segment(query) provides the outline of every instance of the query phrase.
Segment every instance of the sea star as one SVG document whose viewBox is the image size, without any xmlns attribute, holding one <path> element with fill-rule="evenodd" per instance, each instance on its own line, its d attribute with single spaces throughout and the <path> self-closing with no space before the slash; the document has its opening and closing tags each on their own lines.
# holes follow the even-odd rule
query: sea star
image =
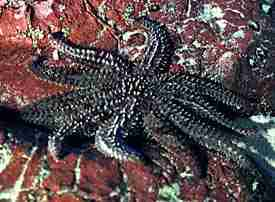
<svg viewBox="0 0 275 202">
<path fill-rule="evenodd" d="M 234 123 L 234 117 L 249 117 L 255 110 L 256 105 L 254 101 L 249 100 L 223 87 L 223 85 L 207 79 L 184 73 L 171 73 L 167 69 L 174 51 L 171 36 L 165 26 L 147 18 L 138 18 L 137 21 L 142 23 L 149 31 L 149 37 L 144 59 L 139 65 L 134 64 L 115 52 L 93 47 L 81 47 L 65 39 L 61 32 L 51 34 L 51 41 L 60 53 L 76 62 L 77 67 L 72 64 L 67 66 L 57 67 L 49 64 L 46 58 L 40 57 L 33 61 L 32 70 L 36 75 L 46 80 L 75 86 L 74 90 L 69 92 L 52 96 L 20 109 L 19 115 L 22 121 L 45 127 L 51 131 L 48 142 L 48 148 L 57 159 L 63 151 L 62 144 L 66 136 L 77 135 L 95 137 L 95 145 L 97 149 L 107 156 L 122 160 L 133 158 L 142 158 L 142 154 L 125 143 L 125 137 L 130 136 L 138 131 L 146 131 L 145 117 L 151 114 L 169 127 L 176 128 L 202 146 L 221 154 L 226 158 L 234 161 L 242 171 L 250 185 L 256 180 L 263 182 L 264 174 L 257 168 L 255 163 L 243 149 L 239 148 L 238 144 L 246 144 L 247 133 Z M 251 201 L 263 200 L 265 188 L 269 186 L 260 184 L 255 190 L 251 190 Z"/>
</svg>

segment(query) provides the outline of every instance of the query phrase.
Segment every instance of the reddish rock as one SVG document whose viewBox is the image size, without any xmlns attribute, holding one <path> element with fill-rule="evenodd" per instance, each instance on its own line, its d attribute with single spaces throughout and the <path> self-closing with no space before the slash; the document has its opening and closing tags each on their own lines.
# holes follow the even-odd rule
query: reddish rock
<svg viewBox="0 0 275 202">
<path fill-rule="evenodd" d="M 41 171 L 42 161 L 43 159 L 41 158 L 42 154 L 39 152 L 34 152 L 36 153 L 32 156 L 31 160 L 28 165 L 25 175 L 27 177 L 23 178 L 25 179 L 23 183 L 23 187 L 27 189 L 28 189 L 32 188 L 38 175 L 39 175 L 40 169 Z"/>
<path fill-rule="evenodd" d="M 64 194 L 60 196 L 58 196 L 56 195 L 49 200 L 49 202 L 84 202 L 84 200 L 80 199 L 82 198 L 77 197 L 72 194 Z"/>
<path fill-rule="evenodd" d="M 181 180 L 181 196 L 184 200 L 191 201 L 195 201 L 202 202 L 206 199 L 209 194 L 208 191 L 209 193 L 208 187 L 205 181 L 203 180 L 189 182 L 191 181 L 187 179 L 183 179 L 185 180 Z"/>
<path fill-rule="evenodd" d="M 35 199 L 36 201 L 43 202 L 49 202 L 49 200 L 48 191 L 47 191 L 43 189 L 39 189 L 35 188 L 36 189 L 31 189 L 24 191 L 20 192 L 19 196 L 18 197 L 18 201 L 23 202 L 29 202 Z M 61 196 L 60 198 L 62 198 Z M 75 200 L 74 202 L 76 202 Z"/>
<path fill-rule="evenodd" d="M 101 155 L 96 155 L 97 151 L 95 154 L 95 160 L 87 160 L 85 157 L 81 163 L 81 173 L 80 180 L 79 189 L 87 193 L 93 200 L 98 201 L 113 200 L 112 198 L 118 196 L 112 194 L 119 186 L 121 182 L 121 178 L 117 161 L 105 158 Z"/>
<path fill-rule="evenodd" d="M 24 165 L 27 161 L 27 158 L 23 148 L 18 147 L 13 151 L 13 155 L 8 166 L 6 167 L 4 171 L 0 173 L 0 192 L 6 189 L 13 187 L 13 186 L 17 180 L 21 173 Z"/>
<path fill-rule="evenodd" d="M 20 38 L 19 34 L 21 31 L 21 33 L 26 31 L 28 26 L 27 15 L 24 11 L 23 14 L 19 16 L 17 14 L 15 10 L 11 9 L 3 9 L 0 18 L 0 40 L 5 39 L 5 40 L 12 37 L 13 38 Z"/>
<path fill-rule="evenodd" d="M 143 167 L 145 166 L 139 163 L 127 162 L 123 164 L 126 180 L 127 185 L 130 192 L 131 197 L 131 201 L 146 201 L 151 202 L 156 201 L 158 190 L 158 188 L 157 177 L 153 175 L 152 170 L 147 167 Z"/>
<path fill-rule="evenodd" d="M 49 167 L 50 174 L 45 180 L 43 183 L 43 187 L 48 189 L 55 193 L 56 192 L 60 191 L 63 187 L 72 187 L 75 179 L 74 169 L 76 164 L 76 156 L 74 155 L 68 155 L 64 160 L 60 160 L 57 162 L 50 157 L 49 162 Z"/>
</svg>

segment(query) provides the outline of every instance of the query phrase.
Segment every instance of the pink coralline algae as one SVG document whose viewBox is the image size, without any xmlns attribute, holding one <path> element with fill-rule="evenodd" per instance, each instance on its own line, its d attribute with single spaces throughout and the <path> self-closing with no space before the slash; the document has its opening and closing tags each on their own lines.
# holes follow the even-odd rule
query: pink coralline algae
<svg viewBox="0 0 275 202">
<path fill-rule="evenodd" d="M 45 1 L 34 3 L 33 7 L 35 12 L 36 17 L 39 19 L 47 18 L 51 13 L 53 13 L 52 7 L 54 0 L 47 0 L 49 1 Z"/>
</svg>

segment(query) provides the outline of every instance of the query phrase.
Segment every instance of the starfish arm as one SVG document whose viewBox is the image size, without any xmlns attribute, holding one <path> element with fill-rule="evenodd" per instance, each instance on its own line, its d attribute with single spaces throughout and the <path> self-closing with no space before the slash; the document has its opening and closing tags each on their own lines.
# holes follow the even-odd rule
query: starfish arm
<svg viewBox="0 0 275 202">
<path fill-rule="evenodd" d="M 190 148 L 193 156 L 198 164 L 198 166 L 201 177 L 205 177 L 207 170 L 207 164 L 204 163 L 207 162 L 207 156 L 205 152 L 203 152 L 204 148 L 199 147 L 193 139 L 188 136 L 183 134 L 179 129 L 174 127 L 171 123 L 166 120 L 159 118 L 154 115 L 153 116 L 154 112 L 150 112 L 145 118 L 144 123 L 144 128 L 146 136 L 149 141 L 155 140 L 159 144 L 161 149 L 160 155 L 156 160 L 157 162 L 163 158 L 167 158 L 169 164 L 175 168 L 177 168 L 174 157 L 176 156 L 175 154 L 178 150 L 171 149 L 171 144 L 176 146 L 180 150 L 185 150 L 186 148 Z M 156 135 L 160 133 L 162 135 Z M 164 155 L 161 154 L 164 151 Z"/>
<path fill-rule="evenodd" d="M 125 127 L 123 126 L 125 121 L 126 121 L 126 117 L 122 114 L 117 116 L 110 120 L 106 121 L 105 122 L 103 127 L 101 127 L 96 131 L 95 136 L 95 145 L 98 150 L 107 156 L 115 158 L 119 160 L 126 160 L 131 158 L 134 159 L 138 159 L 142 158 L 142 156 L 141 152 L 126 144 L 125 139 L 127 135 Z"/>
<path fill-rule="evenodd" d="M 159 107 L 159 111 L 160 115 L 167 118 L 171 123 L 177 127 L 186 134 L 190 135 L 195 141 L 209 149 L 210 149 L 226 154 L 224 155 L 231 158 L 228 159 L 235 159 L 234 153 L 226 151 L 232 149 L 233 142 L 241 142 L 240 136 L 233 131 L 216 123 L 202 117 L 195 113 L 192 108 L 187 107 L 179 103 L 172 99 L 168 99 Z"/>
<path fill-rule="evenodd" d="M 174 51 L 174 45 L 172 41 L 171 37 L 166 27 L 158 22 L 152 20 L 146 17 L 140 17 L 142 18 L 138 18 L 138 21 L 142 23 L 145 27 L 149 29 L 148 44 L 144 54 L 145 56 L 140 66 L 146 70 L 153 71 L 155 71 L 155 73 L 159 73 L 163 71 L 168 70 L 168 65 L 169 65 L 171 61 L 171 57 Z M 152 68 L 153 66 L 153 69 L 149 69 Z"/>
<path fill-rule="evenodd" d="M 173 82 L 175 82 L 174 86 L 175 85 L 187 86 L 195 92 L 197 92 L 206 99 L 210 102 L 215 103 L 219 106 L 221 110 L 223 109 L 224 111 L 231 112 L 233 116 L 249 117 L 255 113 L 256 109 L 256 105 L 257 101 L 255 100 L 249 100 L 224 87 L 222 84 L 214 82 L 214 81 L 203 78 L 199 78 L 195 76 L 188 75 L 183 73 L 180 73 L 176 75 L 169 78 L 167 82 L 173 85 Z"/>
<path fill-rule="evenodd" d="M 63 145 L 62 145 L 66 137 L 73 135 L 81 134 L 88 137 L 92 137 L 95 135 L 95 131 L 97 127 L 96 120 L 91 118 L 86 115 L 92 111 L 88 110 L 90 112 L 86 112 L 82 111 L 79 115 L 79 117 L 72 116 L 68 117 L 64 117 L 64 115 L 62 120 L 58 121 L 57 126 L 52 131 L 48 138 L 48 149 L 52 156 L 53 155 L 54 159 L 57 160 L 64 157 L 65 153 L 65 149 Z"/>
<path fill-rule="evenodd" d="M 228 118 L 222 113 L 217 110 L 217 109 L 210 105 L 210 103 L 205 100 L 202 99 L 197 102 L 195 102 L 192 100 L 184 98 L 175 98 L 174 96 L 175 101 L 183 105 L 188 108 L 192 109 L 194 112 L 195 113 L 205 119 L 208 119 L 234 131 L 237 133 L 241 134 L 246 136 L 249 135 L 249 131 L 246 130 L 241 128 L 232 120 Z"/>
<path fill-rule="evenodd" d="M 67 93 L 54 95 L 41 100 L 35 103 L 22 108 L 20 111 L 20 116 L 23 121 L 43 126 L 47 128 L 52 129 L 58 128 L 62 125 L 73 122 L 78 120 L 87 119 L 94 120 L 94 122 L 97 122 L 107 114 L 107 115 L 112 113 L 112 104 L 114 104 L 110 102 L 110 97 L 112 92 L 107 93 L 94 91 L 90 92 L 86 89 L 78 89 Z"/>
<path fill-rule="evenodd" d="M 48 150 L 49 152 L 53 157 L 55 161 L 59 161 L 57 160 L 63 156 L 62 142 L 64 138 L 63 137 L 61 138 L 58 137 L 53 134 L 48 137 Z"/>
<path fill-rule="evenodd" d="M 46 58 L 40 57 L 36 59 L 35 59 L 32 64 L 30 70 L 39 78 L 43 80 L 53 82 L 59 84 L 68 85 L 79 86 L 83 86 L 87 83 L 83 83 L 83 78 L 85 78 L 86 72 L 87 71 L 88 73 L 88 68 L 78 63 L 74 63 L 66 65 L 59 65 L 49 64 Z M 90 72 L 95 71 L 97 71 L 91 68 L 89 68 Z"/>
<path fill-rule="evenodd" d="M 52 43 L 56 44 L 56 47 L 59 52 L 81 63 L 92 66 L 103 67 L 108 67 L 113 69 L 117 68 L 121 68 L 129 66 L 130 62 L 126 60 L 121 56 L 113 51 L 111 51 L 94 47 L 82 47 L 73 43 L 68 40 L 65 39 L 62 33 L 63 32 L 55 32 L 57 33 L 52 33 L 50 38 L 52 42 Z M 89 69 L 86 70 L 89 71 Z"/>
<path fill-rule="evenodd" d="M 166 85 L 161 89 L 160 94 L 160 95 L 164 96 L 169 97 L 174 100 L 174 102 L 187 108 L 188 108 L 198 115 L 205 119 L 208 119 L 234 131 L 240 134 L 244 135 L 248 135 L 248 131 L 244 130 L 246 129 L 241 129 L 233 120 L 229 118 L 222 112 L 217 109 L 217 103 L 213 103 L 208 101 L 204 96 L 200 95 L 200 92 L 195 91 L 189 87 L 184 85 L 183 86 L 177 85 L 177 87 L 173 86 Z"/>
<path fill-rule="evenodd" d="M 81 88 L 88 88 L 92 89 L 96 87 L 100 88 L 103 80 L 104 81 L 110 80 L 112 76 L 114 71 L 110 68 L 105 67 L 101 68 L 92 68 L 79 63 L 74 63 L 67 65 L 63 65 L 59 66 L 48 63 L 47 59 L 43 58 L 44 57 L 40 57 L 34 60 L 30 70 L 39 78 L 43 80 L 65 85 L 70 85 L 75 86 Z"/>
<path fill-rule="evenodd" d="M 133 112 L 129 112 L 131 113 L 126 120 L 123 129 L 124 133 L 124 137 L 130 136 L 134 136 L 138 137 L 142 133 L 144 132 L 144 128 L 143 113 L 141 111 L 135 110 Z"/>
</svg>

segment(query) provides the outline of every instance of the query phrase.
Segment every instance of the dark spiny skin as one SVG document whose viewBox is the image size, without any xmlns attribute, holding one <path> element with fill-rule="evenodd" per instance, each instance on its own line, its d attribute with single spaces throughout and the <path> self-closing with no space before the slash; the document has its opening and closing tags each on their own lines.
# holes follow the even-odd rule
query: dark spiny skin
<svg viewBox="0 0 275 202">
<path fill-rule="evenodd" d="M 220 84 L 209 80 L 181 73 L 172 74 L 167 71 L 173 52 L 173 47 L 170 36 L 165 26 L 146 18 L 142 18 L 137 20 L 142 23 L 145 27 L 149 29 L 148 44 L 143 61 L 138 65 L 133 64 L 114 52 L 93 47 L 86 48 L 80 47 L 66 40 L 61 33 L 55 33 L 51 35 L 51 40 L 56 46 L 58 51 L 78 64 L 77 69 L 71 66 L 61 67 L 50 66 L 46 59 L 39 58 L 33 62 L 32 69 L 35 74 L 46 80 L 76 86 L 75 90 L 67 93 L 53 96 L 23 108 L 20 112 L 21 118 L 25 121 L 46 127 L 52 131 L 49 137 L 49 149 L 57 158 L 62 151 L 61 144 L 65 137 L 74 134 L 95 137 L 95 145 L 97 149 L 106 155 L 119 159 L 124 159 L 140 157 L 140 153 L 126 145 L 124 141 L 125 136 L 130 135 L 144 126 L 144 118 L 151 113 L 161 121 L 168 122 L 169 127 L 175 127 L 204 147 L 222 154 L 226 158 L 234 161 L 246 176 L 250 184 L 255 180 L 262 180 L 263 176 L 247 153 L 236 145 L 239 143 L 246 144 L 246 132 L 236 126 L 233 119 L 240 116 L 249 117 L 255 110 L 255 104 L 225 88 Z M 251 201 L 262 200 L 264 194 L 257 188 L 251 196 Z"/>
</svg>

